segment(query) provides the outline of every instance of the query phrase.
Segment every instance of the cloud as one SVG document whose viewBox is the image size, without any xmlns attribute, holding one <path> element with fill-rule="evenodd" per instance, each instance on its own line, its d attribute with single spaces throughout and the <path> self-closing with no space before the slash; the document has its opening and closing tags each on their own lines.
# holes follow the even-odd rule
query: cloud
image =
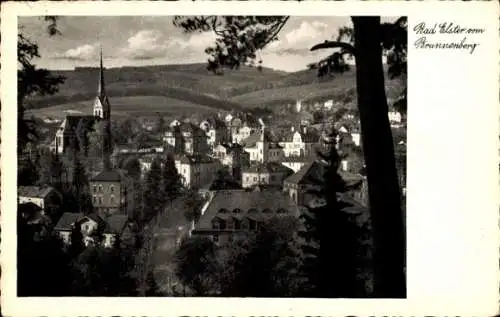
<svg viewBox="0 0 500 317">
<path fill-rule="evenodd" d="M 131 36 L 127 41 L 127 45 L 120 52 L 127 58 L 134 60 L 147 60 L 165 56 L 167 47 L 162 39 L 163 36 L 161 32 L 157 30 L 142 30 Z"/>
<path fill-rule="evenodd" d="M 305 54 L 309 54 L 309 50 L 312 46 L 332 37 L 334 30 L 331 29 L 328 24 L 318 21 L 302 21 L 302 23 L 295 28 L 282 35 L 279 40 L 271 43 L 265 49 L 265 51 L 274 53 L 279 55 L 296 54 L 302 55 Z"/>
<path fill-rule="evenodd" d="M 95 59 L 97 55 L 98 49 L 97 51 L 96 45 L 86 44 L 85 44 L 72 49 L 69 49 L 61 54 L 56 54 L 55 53 L 54 58 L 59 59 L 64 59 L 78 61 L 87 61 Z"/>
<path fill-rule="evenodd" d="M 166 37 L 163 33 L 158 30 L 142 30 L 133 35 L 127 40 L 127 44 L 121 51 L 125 58 L 136 60 L 148 60 L 167 57 L 178 59 L 188 58 L 194 55 L 203 56 L 205 48 L 214 43 L 216 35 L 212 32 L 196 33 L 189 36 L 180 36 Z"/>
</svg>

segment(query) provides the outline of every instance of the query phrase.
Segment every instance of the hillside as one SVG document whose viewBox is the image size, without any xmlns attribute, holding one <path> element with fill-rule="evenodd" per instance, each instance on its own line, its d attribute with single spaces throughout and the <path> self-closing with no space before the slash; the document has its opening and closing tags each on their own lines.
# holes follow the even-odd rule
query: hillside
<svg viewBox="0 0 500 317">
<path fill-rule="evenodd" d="M 159 112 L 163 117 L 189 116 L 194 113 L 203 115 L 207 114 L 216 113 L 218 109 L 213 107 L 205 106 L 183 100 L 160 96 L 130 96 L 128 97 L 117 97 L 110 100 L 112 108 L 112 115 L 114 118 L 131 116 L 136 117 L 141 117 L 154 115 Z M 33 115 L 36 117 L 41 117 L 62 118 L 68 114 L 84 114 L 88 115 L 92 114 L 92 110 L 93 100 L 84 100 L 86 101 L 74 102 L 39 109 L 35 109 L 28 111 L 27 116 Z"/>
<path fill-rule="evenodd" d="M 355 95 L 355 72 L 351 70 L 343 74 L 337 74 L 332 78 L 318 79 L 315 72 L 306 70 L 292 73 L 288 73 L 265 68 L 261 72 L 254 68 L 244 67 L 238 70 L 228 70 L 222 75 L 215 75 L 207 71 L 204 64 L 188 64 L 184 65 L 165 65 L 153 66 L 112 68 L 106 70 L 106 88 L 108 96 L 113 99 L 123 97 L 146 96 L 159 96 L 183 101 L 201 106 L 224 110 L 263 106 L 272 106 L 278 104 L 294 102 L 298 99 L 313 101 L 321 101 L 325 99 L 351 100 Z M 63 75 L 66 79 L 56 95 L 29 100 L 27 107 L 36 109 L 91 100 L 95 97 L 97 88 L 98 68 L 80 68 L 72 71 L 54 71 L 55 75 Z M 388 96 L 391 100 L 401 90 L 397 81 L 387 81 Z"/>
</svg>

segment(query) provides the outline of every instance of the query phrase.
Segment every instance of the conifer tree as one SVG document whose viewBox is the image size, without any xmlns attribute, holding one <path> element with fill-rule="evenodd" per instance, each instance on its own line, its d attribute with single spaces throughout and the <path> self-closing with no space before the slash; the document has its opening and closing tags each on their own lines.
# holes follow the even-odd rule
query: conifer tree
<svg viewBox="0 0 500 317">
<path fill-rule="evenodd" d="M 332 132 L 323 136 L 323 141 L 327 150 L 326 154 L 317 152 L 324 166 L 324 175 L 322 180 L 315 180 L 322 188 L 318 191 L 311 191 L 317 196 L 306 207 L 307 211 L 302 214 L 303 228 L 299 233 L 303 243 L 302 247 L 303 261 L 302 273 L 307 281 L 308 289 L 304 289 L 302 296 L 325 297 L 356 297 L 356 291 L 355 287 L 356 280 L 355 259 L 357 250 L 356 245 L 357 238 L 347 214 L 343 211 L 344 205 L 337 197 L 337 193 L 342 193 L 348 189 L 345 183 L 338 173 L 339 161 L 339 156 L 335 145 L 336 133 Z"/>
<path fill-rule="evenodd" d="M 163 207 L 165 199 L 162 188 L 162 171 L 161 162 L 159 158 L 155 158 L 151 164 L 151 167 L 146 176 L 144 187 L 143 199 L 142 220 L 145 223 L 149 222 L 152 219 L 159 214 Z"/>
<path fill-rule="evenodd" d="M 78 211 L 83 212 L 89 212 L 91 207 L 91 203 L 89 191 L 89 185 L 88 180 L 85 169 L 79 158 L 75 154 L 74 160 L 74 164 L 72 182 L 72 188 L 73 194 L 78 206 Z"/>
<path fill-rule="evenodd" d="M 171 201 L 178 197 L 182 189 L 181 177 L 178 172 L 175 166 L 175 162 L 173 156 L 169 154 L 166 159 L 162 170 L 163 192 L 164 192 L 166 201 Z"/>
</svg>

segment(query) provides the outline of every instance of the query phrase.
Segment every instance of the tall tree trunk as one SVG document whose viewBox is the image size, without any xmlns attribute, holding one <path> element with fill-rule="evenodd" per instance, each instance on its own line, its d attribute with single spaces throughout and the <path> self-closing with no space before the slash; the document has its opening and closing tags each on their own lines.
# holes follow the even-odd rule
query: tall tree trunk
<svg viewBox="0 0 500 317">
<path fill-rule="evenodd" d="M 375 273 L 374 292 L 376 297 L 393 298 L 406 297 L 406 285 L 404 272 L 406 239 L 403 227 L 404 221 L 401 206 L 400 191 L 395 163 L 394 148 L 388 114 L 388 106 L 385 92 L 384 75 L 382 60 L 382 51 L 379 32 L 380 26 L 380 17 L 352 17 L 354 29 L 356 56 L 356 74 L 358 103 L 361 125 L 361 131 L 368 183 L 369 203 L 372 221 L 374 242 L 374 269 Z"/>
</svg>

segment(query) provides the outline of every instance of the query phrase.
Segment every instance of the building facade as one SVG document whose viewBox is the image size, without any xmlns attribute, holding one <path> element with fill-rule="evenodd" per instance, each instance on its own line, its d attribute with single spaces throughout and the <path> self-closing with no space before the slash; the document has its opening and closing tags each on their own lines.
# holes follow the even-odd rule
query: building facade
<svg viewBox="0 0 500 317">
<path fill-rule="evenodd" d="M 93 209 L 101 216 L 105 218 L 114 214 L 120 214 L 129 215 L 134 207 L 132 180 L 127 175 L 125 171 L 117 169 L 115 170 L 106 170 L 98 174 L 89 180 L 89 184 L 91 192 Z"/>
</svg>

